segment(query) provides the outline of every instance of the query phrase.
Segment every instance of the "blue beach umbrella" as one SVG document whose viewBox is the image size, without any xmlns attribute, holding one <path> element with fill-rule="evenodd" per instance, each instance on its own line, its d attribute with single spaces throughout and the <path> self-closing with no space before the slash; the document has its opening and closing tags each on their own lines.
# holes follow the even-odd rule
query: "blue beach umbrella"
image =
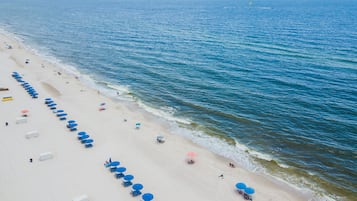
<svg viewBox="0 0 357 201">
<path fill-rule="evenodd" d="M 150 201 L 154 198 L 153 194 L 149 193 L 146 193 L 142 195 L 142 199 L 145 201 Z"/>
<path fill-rule="evenodd" d="M 67 116 L 67 113 L 60 113 L 55 116 L 59 117 Z"/>
<path fill-rule="evenodd" d="M 69 124 L 75 123 L 75 120 L 69 120 L 68 123 Z"/>
<path fill-rule="evenodd" d="M 80 142 L 84 144 L 92 143 L 95 141 L 92 139 L 85 139 Z"/>
<path fill-rule="evenodd" d="M 134 176 L 132 175 L 126 175 L 122 178 L 126 181 L 130 181 L 134 179 Z"/>
<path fill-rule="evenodd" d="M 89 135 L 83 135 L 79 137 L 78 136 L 78 140 L 82 140 L 86 139 L 90 137 Z"/>
<path fill-rule="evenodd" d="M 110 165 L 107 166 L 116 167 L 114 166 L 119 166 L 120 164 L 120 162 L 118 161 L 114 161 L 108 164 Z"/>
<path fill-rule="evenodd" d="M 142 189 L 143 189 L 143 185 L 139 183 L 135 184 L 132 186 L 132 189 L 138 191 Z"/>
<path fill-rule="evenodd" d="M 116 169 L 116 172 L 122 173 L 126 171 L 126 168 L 124 167 L 120 167 Z"/>
<path fill-rule="evenodd" d="M 117 172 L 116 177 L 117 178 L 121 178 L 125 176 L 123 173 L 127 170 L 126 169 L 125 167 L 118 167 L 118 169 L 117 167 L 115 171 Z"/>
<path fill-rule="evenodd" d="M 69 125 L 68 123 L 68 128 L 72 128 L 78 126 L 78 124 L 74 123 L 70 123 Z"/>
<path fill-rule="evenodd" d="M 64 110 L 58 110 L 55 112 L 60 113 L 64 112 Z"/>
<path fill-rule="evenodd" d="M 236 184 L 236 188 L 242 190 L 247 188 L 245 187 L 247 187 L 245 183 L 241 182 L 240 182 Z"/>
<path fill-rule="evenodd" d="M 87 135 L 87 133 L 83 131 L 82 131 L 78 133 L 78 137 L 79 136 Z"/>
<path fill-rule="evenodd" d="M 249 195 L 251 195 L 255 193 L 255 190 L 253 188 L 249 187 L 248 187 L 244 189 L 245 193 Z"/>
<path fill-rule="evenodd" d="M 52 104 L 48 104 L 48 107 L 52 107 L 58 105 L 55 103 L 50 103 Z"/>
</svg>

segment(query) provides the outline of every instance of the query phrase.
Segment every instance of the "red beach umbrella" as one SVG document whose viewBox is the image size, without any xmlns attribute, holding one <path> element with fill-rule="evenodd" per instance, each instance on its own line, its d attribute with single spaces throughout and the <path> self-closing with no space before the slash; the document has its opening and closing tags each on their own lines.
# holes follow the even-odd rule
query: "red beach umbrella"
<svg viewBox="0 0 357 201">
<path fill-rule="evenodd" d="M 193 158 L 197 156 L 197 153 L 190 151 L 192 152 L 188 152 L 187 155 L 188 157 Z"/>
<path fill-rule="evenodd" d="M 29 112 L 29 110 L 27 109 L 23 109 L 25 110 L 21 110 L 21 113 L 25 114 Z"/>
</svg>

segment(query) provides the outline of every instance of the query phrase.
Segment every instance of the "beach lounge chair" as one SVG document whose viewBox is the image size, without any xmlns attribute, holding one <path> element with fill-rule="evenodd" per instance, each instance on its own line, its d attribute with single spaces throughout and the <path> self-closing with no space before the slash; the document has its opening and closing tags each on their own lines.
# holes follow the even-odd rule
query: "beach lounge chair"
<svg viewBox="0 0 357 201">
<path fill-rule="evenodd" d="M 114 175 L 116 176 L 115 177 L 118 179 L 119 179 L 125 176 L 123 173 L 118 173 Z"/>
<path fill-rule="evenodd" d="M 76 127 L 72 127 L 71 129 L 70 127 L 70 131 L 77 131 L 77 128 Z"/>
<path fill-rule="evenodd" d="M 58 119 L 62 121 L 68 119 L 66 117 L 62 117 Z"/>
<path fill-rule="evenodd" d="M 11 96 L 5 96 L 7 97 L 3 97 L 2 100 L 3 102 L 8 101 L 12 101 L 13 99 L 13 97 Z"/>
<path fill-rule="evenodd" d="M 72 201 L 89 201 L 89 200 L 88 196 L 84 194 L 84 195 L 79 196 L 72 199 Z"/>
<path fill-rule="evenodd" d="M 124 181 L 123 184 L 124 187 L 127 187 L 132 185 L 132 182 L 130 181 Z"/>
<path fill-rule="evenodd" d="M 157 138 L 156 139 L 158 143 L 164 143 L 165 141 L 165 140 L 164 136 L 157 136 Z"/>
<path fill-rule="evenodd" d="M 89 143 L 90 144 L 85 144 L 85 148 L 89 148 L 93 147 L 93 144 Z"/>
<path fill-rule="evenodd" d="M 251 196 L 247 194 L 245 192 L 243 196 L 245 200 L 249 200 L 252 201 L 252 196 Z"/>
<path fill-rule="evenodd" d="M 131 191 L 132 196 L 134 196 L 134 197 L 142 194 L 142 192 L 137 190 L 132 190 L 134 191 Z"/>
</svg>

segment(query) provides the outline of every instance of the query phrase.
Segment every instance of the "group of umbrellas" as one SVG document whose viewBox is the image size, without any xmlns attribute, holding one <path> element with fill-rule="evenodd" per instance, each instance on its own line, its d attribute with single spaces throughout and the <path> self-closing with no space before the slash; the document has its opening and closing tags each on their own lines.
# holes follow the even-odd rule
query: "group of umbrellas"
<svg viewBox="0 0 357 201">
<path fill-rule="evenodd" d="M 57 104 L 50 98 L 45 98 L 45 103 L 50 109 L 51 110 L 54 112 L 59 119 L 59 120 L 63 121 L 67 119 L 67 115 L 69 115 L 63 111 L 65 110 L 57 110 Z"/>
<path fill-rule="evenodd" d="M 78 137 L 77 137 L 79 141 L 83 144 L 84 144 L 85 148 L 89 148 L 93 147 L 93 144 L 94 140 L 90 138 L 89 134 L 85 133 L 87 132 L 82 131 L 80 132 L 78 132 Z"/>
<path fill-rule="evenodd" d="M 60 120 L 67 120 L 67 118 L 68 114 L 63 111 L 65 110 L 58 110 L 57 108 L 57 104 L 50 98 L 46 98 L 45 100 L 45 104 L 53 111 Z M 86 132 L 82 131 L 80 132 L 79 132 L 77 137 L 79 141 L 83 144 L 84 144 L 85 148 L 89 148 L 93 147 L 93 144 L 94 140 L 92 139 L 90 139 L 90 137 Z M 67 123 L 66 127 L 70 130 L 68 131 L 77 131 L 77 127 L 78 125 L 75 120 L 68 120 Z"/>
<path fill-rule="evenodd" d="M 12 74 L 12 78 L 13 77 L 19 82 L 32 98 L 38 98 L 38 94 L 36 90 L 27 82 L 23 80 L 21 75 L 17 72 L 13 72 Z"/>
<path fill-rule="evenodd" d="M 133 184 L 132 181 L 134 178 L 134 176 L 130 174 L 123 174 L 126 172 L 126 168 L 122 166 L 120 167 L 119 168 L 120 162 L 118 161 L 111 161 L 111 158 L 108 163 L 107 161 L 105 164 L 106 169 L 107 168 L 109 168 L 110 172 L 115 173 L 115 177 L 118 179 L 122 178 L 123 180 L 123 186 L 126 187 L 132 186 L 131 195 L 134 196 L 138 196 L 142 194 L 141 199 L 142 198 L 143 201 L 149 201 L 153 200 L 154 197 L 153 194 L 149 193 L 141 194 L 143 193 L 140 191 L 142 190 L 144 186 L 140 183 Z"/>
<path fill-rule="evenodd" d="M 252 200 L 252 196 L 255 192 L 255 190 L 253 188 L 249 187 L 244 183 L 242 182 L 240 182 L 235 185 L 240 195 L 241 194 L 242 194 L 246 200 Z"/>
</svg>

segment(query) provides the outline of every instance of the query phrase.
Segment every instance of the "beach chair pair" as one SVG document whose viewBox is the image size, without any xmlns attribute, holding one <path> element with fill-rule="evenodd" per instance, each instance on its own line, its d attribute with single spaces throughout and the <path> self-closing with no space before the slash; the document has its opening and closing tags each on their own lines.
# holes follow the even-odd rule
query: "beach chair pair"
<svg viewBox="0 0 357 201">
<path fill-rule="evenodd" d="M 132 182 L 130 181 L 124 181 L 123 184 L 124 187 L 127 187 L 132 185 Z"/>
<path fill-rule="evenodd" d="M 118 179 L 119 179 L 125 176 L 123 173 L 118 173 L 114 176 Z"/>
<path fill-rule="evenodd" d="M 134 195 L 134 197 L 142 194 L 142 192 L 137 190 L 132 190 L 131 193 L 133 197 Z"/>
<path fill-rule="evenodd" d="M 243 196 L 245 200 L 249 200 L 252 201 L 252 196 L 245 193 L 244 194 Z"/>
</svg>

